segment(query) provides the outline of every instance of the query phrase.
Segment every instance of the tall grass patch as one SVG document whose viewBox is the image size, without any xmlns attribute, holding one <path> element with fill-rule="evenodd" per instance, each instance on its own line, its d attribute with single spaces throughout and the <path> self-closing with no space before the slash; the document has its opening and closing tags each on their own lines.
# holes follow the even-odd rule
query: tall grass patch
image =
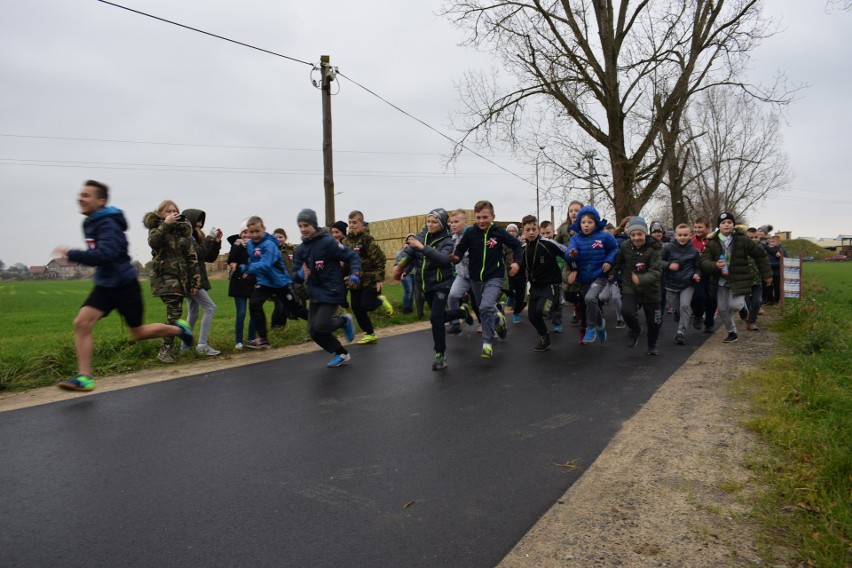
<svg viewBox="0 0 852 568">
<path fill-rule="evenodd" d="M 852 264 L 808 263 L 805 268 L 805 286 L 802 300 L 788 302 L 785 315 L 776 327 L 781 334 L 782 350 L 764 369 L 746 377 L 751 392 L 754 414 L 747 424 L 767 442 L 770 453 L 755 461 L 755 467 L 768 489 L 758 505 L 758 514 L 767 527 L 767 554 L 807 566 L 852 566 L 851 534 L 852 530 L 852 398 L 852 360 L 850 356 L 852 333 Z"/>
</svg>

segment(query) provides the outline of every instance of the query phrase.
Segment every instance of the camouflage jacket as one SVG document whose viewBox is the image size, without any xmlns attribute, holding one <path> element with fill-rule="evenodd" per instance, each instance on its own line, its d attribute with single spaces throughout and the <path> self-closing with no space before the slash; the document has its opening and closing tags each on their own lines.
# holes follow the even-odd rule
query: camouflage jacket
<svg viewBox="0 0 852 568">
<path fill-rule="evenodd" d="M 365 288 L 374 286 L 378 282 L 383 282 L 385 279 L 385 271 L 386 259 L 385 255 L 375 240 L 371 235 L 369 229 L 365 227 L 360 233 L 356 234 L 349 233 L 343 240 L 343 245 L 353 250 L 359 257 L 361 261 L 361 276 L 360 283 L 356 288 Z"/>
<path fill-rule="evenodd" d="M 201 283 L 198 271 L 198 259 L 191 236 L 192 228 L 188 222 L 180 222 L 168 225 L 154 212 L 148 212 L 143 219 L 143 223 L 148 231 L 148 243 L 151 248 L 153 257 L 150 281 L 153 296 L 175 295 L 188 296 L 191 288 L 200 288 Z"/>
</svg>

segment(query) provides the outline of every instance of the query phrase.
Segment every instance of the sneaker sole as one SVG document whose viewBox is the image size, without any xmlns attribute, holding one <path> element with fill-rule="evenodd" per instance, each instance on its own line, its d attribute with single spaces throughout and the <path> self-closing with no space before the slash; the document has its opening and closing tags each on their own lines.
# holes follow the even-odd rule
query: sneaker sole
<svg viewBox="0 0 852 568">
<path fill-rule="evenodd" d="M 58 387 L 67 390 L 81 392 L 88 392 L 94 390 L 94 386 L 90 387 L 80 387 L 64 382 L 62 382 L 57 384 Z"/>
</svg>

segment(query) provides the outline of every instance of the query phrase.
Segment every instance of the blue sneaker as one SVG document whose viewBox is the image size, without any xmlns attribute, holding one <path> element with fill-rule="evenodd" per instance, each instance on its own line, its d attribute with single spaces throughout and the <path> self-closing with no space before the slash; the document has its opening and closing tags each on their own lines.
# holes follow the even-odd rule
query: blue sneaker
<svg viewBox="0 0 852 568">
<path fill-rule="evenodd" d="M 513 324 L 517 324 L 521 323 L 521 318 L 520 314 L 513 314 L 512 318 Z"/>
<path fill-rule="evenodd" d="M 597 336 L 597 330 L 593 327 L 589 327 L 586 331 L 584 336 L 580 343 L 585 344 L 590 344 L 594 342 Z"/>
<path fill-rule="evenodd" d="M 72 379 L 58 383 L 58 387 L 68 390 L 81 391 L 92 391 L 94 388 L 94 379 L 88 376 L 80 374 Z"/>
<path fill-rule="evenodd" d="M 563 325 L 559 324 L 558 325 L 554 325 L 553 328 L 554 333 L 563 333 Z"/>
<path fill-rule="evenodd" d="M 337 354 L 329 361 L 327 365 L 329 368 L 333 368 L 338 367 L 352 358 L 348 352 L 344 354 Z"/>
<path fill-rule="evenodd" d="M 178 319 L 173 325 L 177 326 L 181 331 L 179 336 L 184 345 L 188 347 L 192 345 L 193 337 L 193 333 L 191 328 L 186 320 Z"/>
<path fill-rule="evenodd" d="M 344 334 L 348 342 L 353 342 L 355 335 L 355 329 L 354 324 L 352 320 L 352 316 L 348 313 L 341 316 L 344 320 L 343 328 Z M 339 366 L 340 362 L 338 365 L 333 366 Z"/>
<path fill-rule="evenodd" d="M 606 323 L 603 319 L 601 326 L 596 329 L 597 333 L 597 337 L 600 342 L 603 343 L 606 341 L 607 334 L 606 331 Z"/>
</svg>

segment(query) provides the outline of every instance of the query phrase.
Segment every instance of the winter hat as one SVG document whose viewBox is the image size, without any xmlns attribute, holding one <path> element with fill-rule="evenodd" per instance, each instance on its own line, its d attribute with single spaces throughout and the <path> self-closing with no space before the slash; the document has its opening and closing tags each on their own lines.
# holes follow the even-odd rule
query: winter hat
<svg viewBox="0 0 852 568">
<path fill-rule="evenodd" d="M 338 229 L 341 233 L 346 234 L 347 234 L 348 228 L 348 224 L 341 220 L 332 224 L 332 228 L 334 228 Z"/>
<path fill-rule="evenodd" d="M 645 235 L 649 234 L 648 226 L 645 220 L 642 216 L 633 216 L 630 220 L 627 226 L 626 231 L 627 235 L 630 235 L 633 231 L 638 230 L 642 231 Z"/>
<path fill-rule="evenodd" d="M 766 234 L 768 234 L 773 230 L 773 226 L 768 224 L 759 227 L 758 230 L 762 231 Z"/>
<path fill-rule="evenodd" d="M 318 220 L 316 212 L 314 210 L 305 208 L 300 211 L 297 216 L 297 222 L 305 222 L 313 226 L 315 229 L 318 228 Z"/>
<path fill-rule="evenodd" d="M 516 233 L 519 233 L 519 230 L 517 224 L 511 223 L 508 226 L 507 224 L 506 230 L 509 231 L 510 229 L 514 229 Z"/>
<path fill-rule="evenodd" d="M 658 222 L 652 222 L 650 226 L 649 232 L 652 233 L 656 232 L 665 233 L 662 223 Z"/>
<path fill-rule="evenodd" d="M 429 212 L 426 217 L 431 216 L 436 217 L 442 229 L 447 226 L 449 216 L 446 210 L 442 208 L 436 208 Z"/>
<path fill-rule="evenodd" d="M 737 223 L 733 214 L 729 212 L 722 212 L 719 216 L 717 222 L 717 226 L 721 224 L 722 221 L 729 220 L 735 224 Z"/>
</svg>

